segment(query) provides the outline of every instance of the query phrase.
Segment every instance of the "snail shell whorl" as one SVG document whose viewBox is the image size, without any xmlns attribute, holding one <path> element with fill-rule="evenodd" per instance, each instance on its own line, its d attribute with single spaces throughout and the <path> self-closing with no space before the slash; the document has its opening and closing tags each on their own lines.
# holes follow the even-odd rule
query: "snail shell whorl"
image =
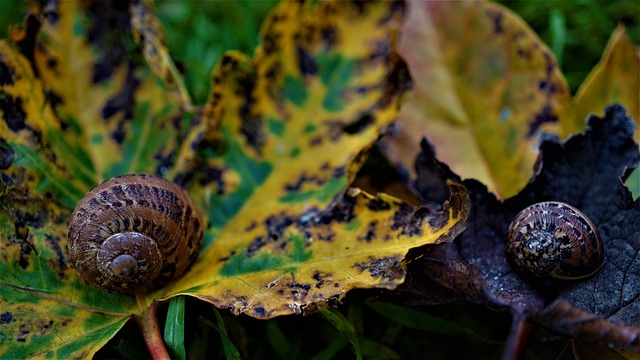
<svg viewBox="0 0 640 360">
<path fill-rule="evenodd" d="M 574 207 L 562 202 L 542 202 L 530 206 L 521 211 L 515 218 L 509 228 L 507 246 L 507 257 L 518 269 L 528 274 L 538 277 L 545 277 L 549 276 L 554 278 L 572 280 L 584 278 L 592 275 L 600 269 L 604 259 L 604 247 L 596 227 L 587 216 Z"/>
<path fill-rule="evenodd" d="M 195 204 L 185 191 L 176 184 L 152 175 L 123 175 L 108 180 L 95 187 L 80 200 L 71 216 L 68 233 L 70 258 L 85 280 L 108 291 L 130 293 L 144 293 L 160 287 L 169 281 L 182 275 L 196 259 L 203 239 L 203 221 Z"/>
</svg>

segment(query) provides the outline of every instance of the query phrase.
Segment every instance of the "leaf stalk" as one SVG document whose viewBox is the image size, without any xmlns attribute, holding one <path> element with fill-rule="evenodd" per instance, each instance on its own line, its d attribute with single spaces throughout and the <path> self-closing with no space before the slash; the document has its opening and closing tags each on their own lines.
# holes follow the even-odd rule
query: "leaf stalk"
<svg viewBox="0 0 640 360">
<path fill-rule="evenodd" d="M 164 343 L 157 317 L 157 311 L 158 303 L 153 301 L 147 309 L 143 310 L 140 315 L 134 315 L 133 317 L 141 331 L 145 342 L 153 360 L 166 360 L 171 359 Z M 144 302 L 144 299 L 140 299 L 138 295 L 138 302 Z"/>
</svg>

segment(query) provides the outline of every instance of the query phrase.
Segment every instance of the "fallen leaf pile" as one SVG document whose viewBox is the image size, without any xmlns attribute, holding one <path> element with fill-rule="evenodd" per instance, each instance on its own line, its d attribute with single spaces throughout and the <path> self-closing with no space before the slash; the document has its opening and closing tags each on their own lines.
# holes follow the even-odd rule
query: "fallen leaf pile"
<svg viewBox="0 0 640 360">
<path fill-rule="evenodd" d="M 181 295 L 198 298 L 237 315 L 244 314 L 260 319 L 293 314 L 307 314 L 342 300 L 352 288 L 378 289 L 384 299 L 403 304 L 435 304 L 461 299 L 513 312 L 514 321 L 505 357 L 520 355 L 532 323 L 563 335 L 621 349 L 640 350 L 640 203 L 625 186 L 640 161 L 637 142 L 639 52 L 619 26 L 599 64 L 573 99 L 551 52 L 519 17 L 497 4 L 485 2 L 399 1 L 361 2 L 332 1 L 280 3 L 263 22 L 259 45 L 252 57 L 234 50 L 225 54 L 212 71 L 210 96 L 204 106 L 194 105 L 167 47 L 165 33 L 150 1 L 136 0 L 124 2 L 83 1 L 31 2 L 24 25 L 11 28 L 9 39 L 0 40 L 0 287 L 0 357 L 91 357 L 133 318 L 147 337 L 157 324 L 156 305 Z M 97 183 L 124 173 L 153 173 L 175 182 L 186 189 L 204 213 L 207 225 L 200 258 L 183 277 L 152 293 L 138 296 L 108 293 L 87 284 L 72 265 L 67 248 L 67 221 L 78 200 Z M 564 201 L 584 211 L 596 225 L 606 246 L 603 269 L 584 281 L 533 280 L 522 276 L 505 258 L 506 231 L 515 214 L 530 204 L 547 200 Z M 376 144 L 391 164 L 358 173 Z M 398 196 L 376 193 L 378 184 Z"/>
<path fill-rule="evenodd" d="M 494 308 L 508 308 L 518 319 L 523 317 L 567 336 L 593 341 L 605 345 L 640 350 L 640 304 L 637 300 L 640 295 L 640 262 L 637 257 L 640 241 L 640 200 L 634 201 L 629 191 L 622 182 L 629 169 L 636 166 L 640 160 L 637 143 L 632 138 L 634 125 L 621 106 L 612 106 L 605 111 L 605 118 L 589 117 L 587 130 L 562 142 L 549 135 L 540 145 L 541 153 L 536 166 L 536 174 L 522 191 L 513 197 L 501 202 L 476 180 L 464 180 L 472 203 L 467 229 L 452 243 L 434 247 L 421 258 L 412 263 L 407 281 L 388 297 L 395 301 L 413 304 L 434 304 L 461 299 L 482 303 Z M 506 259 L 506 241 L 509 224 L 518 212 L 530 204 L 550 200 L 565 202 L 580 209 L 596 224 L 605 246 L 605 261 L 600 271 L 586 280 L 568 281 L 545 279 L 536 281 L 521 275 Z M 461 180 L 446 165 L 438 161 L 432 146 L 424 139 L 421 152 L 414 167 L 419 178 L 412 185 L 426 203 L 446 196 L 445 180 Z"/>
</svg>

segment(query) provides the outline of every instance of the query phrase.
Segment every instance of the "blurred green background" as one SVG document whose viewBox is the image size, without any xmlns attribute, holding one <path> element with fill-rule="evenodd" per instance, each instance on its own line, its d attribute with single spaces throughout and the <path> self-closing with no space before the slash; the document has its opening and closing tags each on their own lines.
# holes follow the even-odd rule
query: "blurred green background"
<svg viewBox="0 0 640 360">
<path fill-rule="evenodd" d="M 635 44 L 640 43 L 640 1 L 632 0 L 613 1 L 591 0 L 567 0 L 563 1 L 553 0 L 531 0 L 529 1 L 498 1 L 519 14 L 540 37 L 553 51 L 574 94 L 580 84 L 599 60 L 611 34 L 618 24 L 624 24 L 630 37 Z"/>
<path fill-rule="evenodd" d="M 201 104 L 205 102 L 208 96 L 210 85 L 210 74 L 217 61 L 225 51 L 234 49 L 252 55 L 259 39 L 259 32 L 262 21 L 272 7 L 279 2 L 274 0 L 198 1 L 171 1 L 162 0 L 155 1 L 158 14 L 166 30 L 170 51 L 175 60 L 184 70 L 186 85 L 193 98 L 194 104 Z"/>
</svg>

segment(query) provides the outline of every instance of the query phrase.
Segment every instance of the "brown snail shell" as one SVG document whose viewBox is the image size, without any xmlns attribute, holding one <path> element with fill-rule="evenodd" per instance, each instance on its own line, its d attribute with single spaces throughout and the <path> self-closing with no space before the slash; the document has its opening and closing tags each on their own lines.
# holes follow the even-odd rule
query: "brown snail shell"
<svg viewBox="0 0 640 360">
<path fill-rule="evenodd" d="M 604 247 L 596 227 L 587 216 L 573 206 L 560 202 L 549 201 L 534 204 L 521 211 L 515 218 L 509 228 L 507 246 L 507 257 L 521 272 L 538 277 L 549 277 L 568 280 L 574 280 L 588 277 L 596 273 L 602 265 L 604 258 Z"/>
<path fill-rule="evenodd" d="M 68 234 L 70 259 L 86 281 L 110 292 L 133 293 L 144 293 L 159 288 L 171 280 L 182 275 L 197 258 L 203 238 L 203 220 L 197 207 L 185 190 L 173 183 L 153 175 L 131 174 L 112 178 L 96 186 L 80 200 L 71 216 Z"/>
</svg>

